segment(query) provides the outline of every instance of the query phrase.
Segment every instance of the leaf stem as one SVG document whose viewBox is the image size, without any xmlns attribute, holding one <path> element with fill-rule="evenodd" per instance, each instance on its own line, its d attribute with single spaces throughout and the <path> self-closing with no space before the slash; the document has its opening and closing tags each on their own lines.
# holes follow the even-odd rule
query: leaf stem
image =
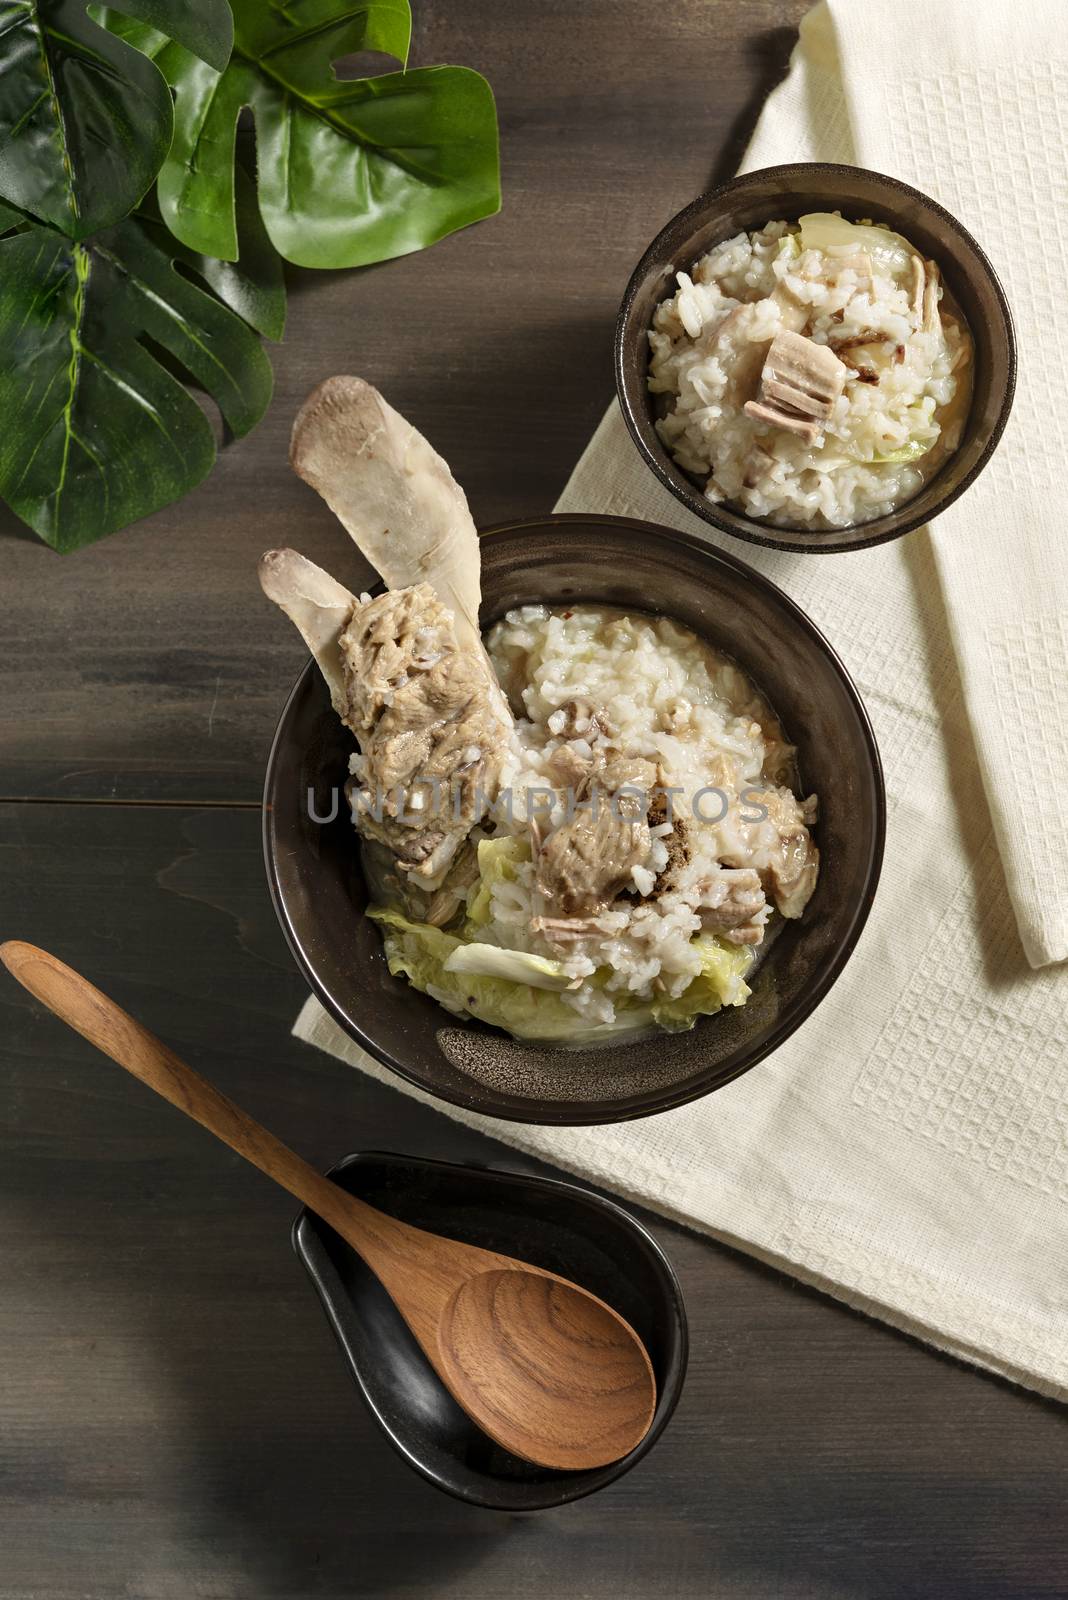
<svg viewBox="0 0 1068 1600">
<path fill-rule="evenodd" d="M 81 243 L 72 246 L 72 255 L 75 271 L 74 313 L 69 336 L 71 354 L 68 370 L 68 398 L 64 405 L 63 414 L 65 434 L 61 463 L 54 495 L 55 503 L 55 526 L 58 534 L 60 501 L 66 481 L 71 444 L 74 438 L 73 419 L 74 406 L 79 382 L 82 347 L 81 334 L 86 302 L 86 289 L 90 268 L 90 253 Z"/>
</svg>

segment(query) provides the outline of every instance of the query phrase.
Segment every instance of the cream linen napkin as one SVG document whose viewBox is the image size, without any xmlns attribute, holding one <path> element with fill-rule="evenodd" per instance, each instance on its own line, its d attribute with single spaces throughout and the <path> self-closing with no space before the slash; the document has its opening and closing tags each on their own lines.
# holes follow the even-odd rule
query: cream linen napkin
<svg viewBox="0 0 1068 1600">
<path fill-rule="evenodd" d="M 1068 566 L 1056 545 L 1054 471 L 1066 457 L 1053 386 L 1065 368 L 1043 323 L 1066 254 L 1066 68 L 1052 7 L 978 6 L 974 0 L 833 0 L 807 17 L 788 80 L 769 98 L 747 158 L 749 168 L 800 159 L 855 160 L 902 176 L 944 200 L 991 248 L 1019 317 L 1024 370 L 1011 433 L 986 475 L 936 529 L 872 551 L 816 559 L 748 549 L 744 556 L 789 591 L 839 648 L 870 709 L 886 766 L 889 808 L 886 862 L 875 908 L 852 962 L 817 1012 L 768 1062 L 704 1101 L 633 1125 L 583 1129 L 521 1128 L 443 1108 L 449 1115 L 745 1250 L 871 1314 L 1045 1394 L 1068 1399 L 1068 968 L 1030 969 L 1018 938 L 1012 897 L 1029 958 L 1037 965 L 1068 955 L 1068 853 L 1060 834 L 1058 781 L 1067 778 Z M 707 533 L 651 478 L 612 408 L 561 498 L 561 509 L 623 513 Z M 358 1050 L 310 999 L 295 1033 L 397 1088 L 399 1081 Z"/>
</svg>

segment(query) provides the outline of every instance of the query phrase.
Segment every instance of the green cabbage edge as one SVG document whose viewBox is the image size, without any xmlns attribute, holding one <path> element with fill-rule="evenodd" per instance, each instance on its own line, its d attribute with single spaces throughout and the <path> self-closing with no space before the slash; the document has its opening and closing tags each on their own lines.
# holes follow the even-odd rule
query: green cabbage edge
<svg viewBox="0 0 1068 1600">
<path fill-rule="evenodd" d="M 725 1005 L 743 1005 L 751 992 L 743 977 L 753 963 L 750 949 L 729 944 L 714 934 L 696 934 L 692 942 L 701 951 L 702 969 L 680 996 L 651 1002 L 629 999 L 625 992 L 613 992 L 617 1015 L 615 1023 L 583 1026 L 581 1016 L 555 991 L 501 978 L 445 970 L 447 959 L 458 947 L 475 942 L 489 918 L 493 882 L 514 878 L 516 866 L 529 858 L 529 842 L 507 835 L 479 843 L 480 882 L 470 898 L 466 920 L 457 933 L 412 920 L 397 911 L 376 904 L 366 914 L 380 925 L 388 967 L 392 975 L 401 976 L 458 1015 L 470 1015 L 526 1040 L 583 1045 L 656 1025 L 670 1032 L 692 1029 L 698 1016 L 716 1013 Z M 587 981 L 604 983 L 608 969 Z"/>
</svg>

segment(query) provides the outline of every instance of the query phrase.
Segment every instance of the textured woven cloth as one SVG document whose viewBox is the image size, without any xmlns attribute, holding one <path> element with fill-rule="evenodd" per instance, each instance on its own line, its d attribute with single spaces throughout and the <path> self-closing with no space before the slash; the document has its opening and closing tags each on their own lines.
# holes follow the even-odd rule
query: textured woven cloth
<svg viewBox="0 0 1068 1600">
<path fill-rule="evenodd" d="M 748 168 L 802 159 L 852 160 L 900 176 L 941 199 L 989 248 L 1016 310 L 1022 357 L 1021 385 L 1011 428 L 987 474 L 934 529 L 871 551 L 817 558 L 747 550 L 746 557 L 788 591 L 829 635 L 858 683 L 875 725 L 887 773 L 889 824 L 884 872 L 874 911 L 851 963 L 820 1009 L 772 1059 L 704 1101 L 633 1125 L 587 1129 L 521 1128 L 448 1110 L 448 1114 L 769 1261 L 867 1312 L 1045 1394 L 1068 1400 L 1068 968 L 1049 964 L 1068 956 L 1068 857 L 1060 794 L 1068 774 L 1068 560 L 1057 544 L 1054 472 L 1067 456 L 1053 385 L 1060 382 L 1053 277 L 1068 254 L 1068 66 L 1055 8 L 960 0 L 833 0 L 807 17 L 788 80 L 769 98 L 747 158 Z M 652 480 L 612 409 L 585 453 L 560 503 L 562 509 L 633 515 L 709 534 Z M 295 1028 L 299 1036 L 397 1086 L 309 1000 Z"/>
</svg>

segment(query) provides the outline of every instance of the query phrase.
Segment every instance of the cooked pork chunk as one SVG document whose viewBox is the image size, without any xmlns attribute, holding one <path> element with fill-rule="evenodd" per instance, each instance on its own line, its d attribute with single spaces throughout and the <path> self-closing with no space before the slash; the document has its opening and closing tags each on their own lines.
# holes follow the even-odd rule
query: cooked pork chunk
<svg viewBox="0 0 1068 1600">
<path fill-rule="evenodd" d="M 767 903 L 759 874 L 752 868 L 722 870 L 703 888 L 697 908 L 704 931 L 715 931 L 735 944 L 759 944 L 763 938 Z"/>
<path fill-rule="evenodd" d="M 263 590 L 290 616 L 314 654 L 330 689 L 333 708 L 360 741 L 360 783 L 355 786 L 353 817 L 361 833 L 395 851 L 398 867 L 424 888 L 435 888 L 468 832 L 496 800 L 504 757 L 511 741 L 512 721 L 480 639 L 473 646 L 458 638 L 455 618 L 426 582 L 391 591 L 362 603 L 317 566 L 292 550 L 269 551 L 259 564 Z"/>
<path fill-rule="evenodd" d="M 463 492 L 433 448 L 372 386 L 355 377 L 337 376 L 320 385 L 303 405 L 292 430 L 291 461 L 296 472 L 321 494 L 391 589 L 373 601 L 358 603 L 343 587 L 294 551 L 268 552 L 260 566 L 263 589 L 296 623 L 324 673 L 336 711 L 361 742 L 360 775 L 354 818 L 362 833 L 395 851 L 398 867 L 427 889 L 437 885 L 470 829 L 496 799 L 503 759 L 511 737 L 512 719 L 485 652 L 479 631 L 480 567 L 478 536 Z"/>
<path fill-rule="evenodd" d="M 562 743 L 550 756 L 546 764 L 547 773 L 555 787 L 568 791 L 577 796 L 585 787 L 593 771 L 593 757 L 581 755 L 570 743 Z"/>
<path fill-rule="evenodd" d="M 750 305 L 744 304 L 732 309 L 717 326 L 708 341 L 708 353 L 718 359 L 728 373 L 728 391 L 733 403 L 740 404 L 746 394 L 752 393 L 759 380 L 760 373 L 768 352 L 767 336 L 754 335 L 760 320 Z M 778 308 L 781 325 L 784 330 L 800 329 L 806 322 L 808 311 L 792 295 L 785 284 L 779 283 L 770 296 Z"/>
<path fill-rule="evenodd" d="M 596 793 L 600 802 L 607 805 L 610 797 L 623 788 L 633 791 L 645 802 L 643 809 L 649 813 L 658 805 L 663 808 L 663 795 L 655 795 L 661 780 L 658 766 L 644 758 L 626 757 L 598 748 L 588 754 L 580 753 L 571 743 L 562 743 L 551 753 L 546 764 L 546 771 L 555 786 L 573 806 L 587 803 Z M 667 811 L 654 818 L 650 814 L 650 822 L 663 821 Z"/>
<path fill-rule="evenodd" d="M 789 789 L 776 788 L 763 797 L 763 802 L 769 809 L 769 818 L 777 830 L 779 842 L 768 869 L 770 895 L 781 914 L 788 919 L 795 919 L 801 916 L 815 888 L 819 869 L 819 853 L 811 838 L 807 825 L 814 820 L 814 801 L 801 802 Z"/>
<path fill-rule="evenodd" d="M 603 708 L 595 707 L 589 699 L 578 698 L 571 700 L 551 714 L 548 720 L 549 730 L 555 735 L 568 739 L 579 737 L 589 740 L 600 734 L 611 738 L 613 731 L 608 715 Z"/>
<path fill-rule="evenodd" d="M 399 868 L 397 859 L 392 850 L 378 840 L 364 837 L 361 850 L 361 862 L 370 897 L 373 902 L 402 912 L 414 921 L 442 928 L 456 920 L 466 903 L 469 887 L 479 880 L 477 851 L 470 839 L 462 845 L 449 866 L 441 886 L 435 889 L 421 887 L 418 882 Z"/>
<path fill-rule="evenodd" d="M 709 766 L 709 782 L 731 798 L 730 820 L 718 862 L 724 870 L 700 887 L 699 911 L 705 928 L 720 931 L 735 943 L 760 943 L 763 936 L 765 901 L 770 901 L 787 919 L 800 917 L 814 889 L 819 871 L 819 854 L 807 830 L 816 820 L 816 797 L 800 802 L 788 786 L 791 748 L 772 736 L 765 765 L 772 771 L 762 782 L 745 785 L 733 755 L 719 755 Z"/>
<path fill-rule="evenodd" d="M 800 917 L 815 888 L 819 867 L 819 853 L 807 829 L 815 819 L 815 800 L 800 801 L 787 787 L 759 788 L 759 803 L 767 812 L 767 817 L 756 821 L 743 820 L 748 811 L 740 815 L 737 831 L 742 846 L 737 854 L 729 851 L 721 858 L 725 866 L 740 869 L 748 867 L 755 856 L 759 862 L 757 867 L 764 892 L 784 917 L 792 920 Z"/>
<path fill-rule="evenodd" d="M 801 438 L 808 444 L 814 443 L 820 432 L 819 425 L 811 420 L 789 411 L 784 407 L 773 406 L 761 401 L 748 401 L 744 407 L 745 413 L 754 420 L 792 433 Z"/>
<path fill-rule="evenodd" d="M 793 432 L 811 444 L 820 433 L 820 424 L 828 418 L 843 389 L 847 369 L 830 348 L 789 329 L 782 329 L 771 343 L 761 374 L 761 392 L 759 398 L 745 403 L 744 410 L 752 418 Z"/>
<path fill-rule="evenodd" d="M 426 583 L 386 593 L 364 604 L 357 604 L 338 641 L 347 701 L 341 717 L 360 741 L 362 787 L 354 817 L 361 832 L 394 850 L 401 868 L 424 882 L 437 880 L 473 826 L 495 800 L 510 731 L 483 651 L 459 646 L 453 617 Z"/>
<path fill-rule="evenodd" d="M 622 811 L 630 801 L 641 801 L 640 811 L 648 813 L 653 802 L 653 793 L 661 775 L 653 762 L 642 757 L 616 755 L 607 760 L 594 774 L 594 782 L 605 795 L 616 795 L 621 789 L 628 792 L 619 799 L 618 808 Z"/>
<path fill-rule="evenodd" d="M 922 325 L 924 332 L 929 333 L 938 331 L 940 324 L 939 306 L 940 292 L 940 274 L 937 265 L 932 261 L 925 261 L 925 279 L 922 306 Z"/>
<path fill-rule="evenodd" d="M 926 278 L 926 265 L 924 260 L 919 254 L 914 252 L 910 258 L 911 284 L 911 306 L 915 323 L 919 325 L 922 318 Z"/>
<path fill-rule="evenodd" d="M 616 759 L 597 774 L 589 801 L 572 820 L 557 827 L 538 847 L 535 884 L 553 918 L 589 917 L 605 909 L 632 881 L 633 868 L 643 865 L 649 853 L 648 791 L 656 779 L 656 770 L 648 761 Z"/>
<path fill-rule="evenodd" d="M 623 800 L 617 817 L 609 806 L 601 805 L 596 820 L 586 814 L 556 829 L 543 843 L 539 851 L 536 884 L 545 901 L 566 918 L 595 913 L 604 909 L 630 884 L 633 868 L 645 862 L 649 848 L 648 828 L 643 819 L 622 815 Z"/>
</svg>

